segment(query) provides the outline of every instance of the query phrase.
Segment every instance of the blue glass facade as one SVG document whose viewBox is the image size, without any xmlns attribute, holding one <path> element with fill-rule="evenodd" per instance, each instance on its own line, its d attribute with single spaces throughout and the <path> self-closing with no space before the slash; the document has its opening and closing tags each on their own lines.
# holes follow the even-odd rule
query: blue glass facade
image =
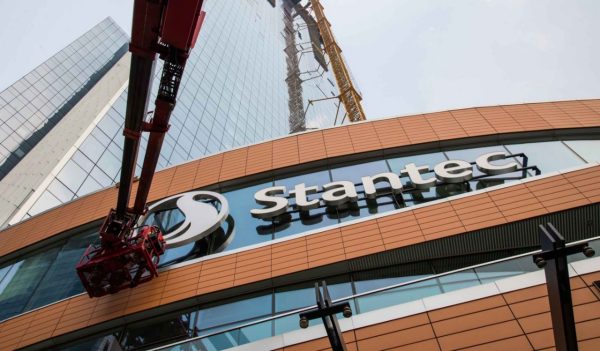
<svg viewBox="0 0 600 351">
<path fill-rule="evenodd" d="M 53 128 L 127 51 L 128 36 L 112 19 L 107 18 L 77 39 L 72 43 L 0 93 L 0 180 Z"/>
<path fill-rule="evenodd" d="M 291 119 L 302 119 L 300 125 L 310 128 L 333 126 L 337 114 L 339 123 L 343 120 L 344 109 L 334 97 L 339 94 L 331 71 L 326 66 L 319 42 L 312 40 L 303 16 L 298 15 L 293 1 L 277 1 L 274 8 L 266 0 L 238 1 L 207 0 L 204 8 L 207 13 L 196 48 L 192 51 L 182 81 L 176 107 L 171 118 L 171 127 L 165 138 L 158 165 L 159 169 L 220 151 L 284 135 L 292 131 L 299 131 Z M 28 204 L 30 208 L 13 221 L 23 219 L 83 195 L 118 182 L 123 139 L 122 133 L 127 90 L 119 98 L 46 188 L 37 190 L 35 202 Z M 152 93 L 155 97 L 161 67 L 158 63 Z M 145 137 L 140 152 L 144 151 Z"/>
</svg>

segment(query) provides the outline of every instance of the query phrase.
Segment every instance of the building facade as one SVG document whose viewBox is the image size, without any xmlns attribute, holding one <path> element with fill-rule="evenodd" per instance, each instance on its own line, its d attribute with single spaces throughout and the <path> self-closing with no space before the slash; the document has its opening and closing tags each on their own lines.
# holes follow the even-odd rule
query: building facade
<svg viewBox="0 0 600 351">
<path fill-rule="evenodd" d="M 326 280 L 333 298 L 350 302 L 354 315 L 340 321 L 349 349 L 454 350 L 483 349 L 545 350 L 554 346 L 543 272 L 534 265 L 530 253 L 538 248 L 537 225 L 551 221 L 570 242 L 583 240 L 600 250 L 600 189 L 596 183 L 600 172 L 600 100 L 586 100 L 475 108 L 370 121 L 292 135 L 222 152 L 157 171 L 148 200 L 156 205 L 198 190 L 220 193 L 229 205 L 228 219 L 217 230 L 193 243 L 168 250 L 161 262 L 160 276 L 148 283 L 94 300 L 84 294 L 73 269 L 84 249 L 96 236 L 101 221 L 116 199 L 116 188 L 107 188 L 35 216 L 0 232 L 0 349 L 113 350 L 163 349 L 168 350 L 329 350 L 321 325 L 300 330 L 298 312 L 315 304 L 314 281 Z M 571 259 L 571 283 L 580 348 L 592 350 L 600 346 L 600 292 L 593 284 L 600 279 L 599 258 L 584 259 L 583 255 Z M 145 222 L 160 226 L 167 233 L 177 232 L 184 222 L 202 215 L 177 206 L 164 207 L 148 216 Z"/>
<path fill-rule="evenodd" d="M 318 37 L 314 31 L 314 17 L 301 2 L 288 0 L 272 3 L 264 0 L 234 1 L 207 0 L 203 6 L 207 14 L 197 46 L 191 53 L 181 85 L 177 104 L 171 118 L 171 128 L 165 139 L 158 165 L 160 169 L 205 155 L 311 128 L 327 127 L 344 121 L 344 109 L 335 97 L 340 95 Z M 72 120 L 87 120 L 86 128 L 78 130 L 78 138 L 68 143 L 57 137 L 66 150 L 58 160 L 47 161 L 44 156 L 50 146 L 44 144 L 38 148 L 38 156 L 13 173 L 11 180 L 0 184 L 2 194 L 16 188 L 21 191 L 3 200 L 0 221 L 11 225 L 53 207 L 118 182 L 122 152 L 122 134 L 125 110 L 128 61 L 128 55 L 111 74 L 117 76 L 110 85 L 110 94 L 97 91 L 88 92 L 88 102 L 84 101 L 78 109 L 71 109 Z M 99 44 L 105 39 L 87 34 L 78 41 L 88 42 L 87 46 L 104 50 Z M 157 65 L 151 100 L 156 96 L 161 67 Z M 31 178 L 27 170 L 31 168 L 42 174 L 29 183 L 22 180 Z M 119 48 L 124 49 L 127 39 L 120 29 Z M 39 172 L 39 162 L 53 165 L 50 169 Z M 13 106 L 14 110 L 24 114 L 23 119 L 30 118 L 20 106 Z M 61 131 L 73 127 L 65 122 L 55 128 Z M 95 53 L 82 52 L 77 54 L 96 58 Z M 3 153 L 18 155 L 19 150 L 7 150 Z M 70 48 L 59 56 L 68 56 L 74 50 Z M 89 105 L 104 102 L 92 110 Z M 141 153 L 143 153 L 146 140 L 144 136 Z M 61 66 L 70 65 L 72 61 L 67 60 Z M 61 90 L 56 85 L 48 91 Z M 63 68 L 54 74 L 61 75 Z"/>
<path fill-rule="evenodd" d="M 116 90 L 127 79 L 122 68 L 127 50 L 128 36 L 108 17 L 21 79 L 0 93 L 0 155 L 0 225 L 15 215 L 24 202 L 40 185 L 62 159 L 69 156 L 69 150 L 77 141 L 81 134 L 93 121 L 95 116 L 99 111 L 98 103 L 91 96 L 96 96 L 102 100 L 101 104 L 106 105 Z"/>
</svg>

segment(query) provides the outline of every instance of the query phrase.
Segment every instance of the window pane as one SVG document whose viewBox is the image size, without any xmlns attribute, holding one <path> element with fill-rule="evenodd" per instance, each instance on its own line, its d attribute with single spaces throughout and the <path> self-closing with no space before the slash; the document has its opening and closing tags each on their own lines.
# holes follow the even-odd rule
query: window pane
<svg viewBox="0 0 600 351">
<path fill-rule="evenodd" d="M 44 277 L 48 269 L 54 260 L 60 248 L 56 246 L 44 251 L 30 256 L 14 264 L 11 270 L 5 277 L 2 282 L 2 289 L 0 293 L 0 320 L 22 312 L 27 304 L 40 280 Z"/>
<path fill-rule="evenodd" d="M 542 173 L 546 173 L 559 170 L 584 164 L 584 162 L 575 154 L 559 141 L 554 141 L 550 142 L 545 142 L 521 144 L 505 145 L 511 153 L 524 153 L 528 158 L 528 165 L 533 166 L 538 166 Z"/>
<path fill-rule="evenodd" d="M 199 311 L 198 321 L 196 327 L 200 330 L 205 330 L 224 325 L 231 325 L 232 323 L 245 321 L 265 316 L 271 315 L 272 311 L 272 295 L 270 293 L 253 297 L 245 296 L 243 300 L 226 303 L 211 307 L 205 308 Z"/>
<path fill-rule="evenodd" d="M 571 141 L 564 141 L 567 145 L 588 162 L 600 162 L 600 140 L 576 140 Z"/>
</svg>

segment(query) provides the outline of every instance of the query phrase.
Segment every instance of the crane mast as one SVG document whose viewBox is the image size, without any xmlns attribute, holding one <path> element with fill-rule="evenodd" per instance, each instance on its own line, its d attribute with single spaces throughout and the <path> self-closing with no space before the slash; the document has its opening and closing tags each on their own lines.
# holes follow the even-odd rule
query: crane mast
<svg viewBox="0 0 600 351">
<path fill-rule="evenodd" d="M 330 24 L 325 15 L 320 0 L 311 0 L 318 27 L 323 41 L 325 51 L 329 57 L 335 78 L 340 91 L 340 98 L 347 112 L 350 122 L 356 122 L 366 120 L 365 114 L 361 104 L 361 97 L 353 83 L 348 69 L 343 59 L 342 52 L 333 35 Z"/>
<path fill-rule="evenodd" d="M 97 297 L 117 292 L 150 280 L 158 275 L 157 268 L 161 256 L 165 250 L 165 242 L 162 234 L 157 227 L 151 226 L 136 227 L 139 217 L 146 212 L 146 203 L 165 135 L 169 127 L 169 120 L 176 103 L 176 97 L 187 59 L 197 39 L 205 14 L 201 9 L 203 0 L 135 0 L 130 44 L 131 62 L 126 113 L 123 133 L 124 142 L 121 173 L 116 208 L 110 210 L 100 230 L 100 244 L 89 246 L 76 268 L 83 285 L 90 297 Z M 130 199 L 141 135 L 145 132 L 149 133 L 148 141 L 133 207 L 128 207 Z M 146 121 L 149 99 L 157 55 L 164 61 L 154 111 L 150 120 Z"/>
</svg>

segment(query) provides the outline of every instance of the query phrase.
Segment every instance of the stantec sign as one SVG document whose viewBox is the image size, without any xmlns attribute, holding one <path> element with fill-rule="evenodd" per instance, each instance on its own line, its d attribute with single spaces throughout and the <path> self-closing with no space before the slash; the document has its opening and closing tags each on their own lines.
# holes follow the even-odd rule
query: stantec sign
<svg viewBox="0 0 600 351">
<path fill-rule="evenodd" d="M 195 242 L 211 234 L 224 223 L 229 214 L 229 206 L 227 200 L 223 195 L 209 191 L 193 191 L 172 196 L 164 199 L 156 203 L 149 207 L 147 213 L 140 219 L 139 224 L 143 224 L 151 215 L 156 214 L 162 211 L 171 210 L 175 208 L 179 209 L 185 217 L 183 223 L 174 230 L 164 235 L 165 240 L 169 248 L 181 246 L 193 242 Z M 219 209 L 208 202 L 219 203 Z"/>
<path fill-rule="evenodd" d="M 435 165 L 433 169 L 435 177 L 424 175 L 432 170 L 428 165 L 418 166 L 413 163 L 406 164 L 399 175 L 389 172 L 381 173 L 371 176 L 366 176 L 361 178 L 366 199 L 375 199 L 378 195 L 375 184 L 379 182 L 387 182 L 393 194 L 399 194 L 404 190 L 400 177 L 407 176 L 414 189 L 427 190 L 439 184 L 445 184 L 462 183 L 473 178 L 473 164 L 462 160 L 448 160 Z M 320 189 L 316 186 L 307 186 L 303 183 L 295 185 L 294 189 L 289 191 L 289 196 L 295 198 L 297 210 L 307 211 L 321 207 L 322 202 L 327 206 L 339 206 L 349 202 L 358 202 L 358 196 L 355 185 L 349 181 L 335 181 L 322 186 L 321 199 L 308 199 L 308 195 L 318 193 Z M 257 191 L 254 196 L 256 203 L 267 207 L 251 210 L 251 215 L 256 218 L 271 219 L 287 212 L 289 207 L 289 200 L 285 197 L 289 190 L 284 186 L 274 186 Z M 475 164 L 478 170 L 487 175 L 499 175 L 514 172 L 519 168 L 519 164 L 513 161 L 500 164 L 491 162 L 503 160 L 510 156 L 504 152 L 492 152 L 480 156 L 476 159 Z"/>
</svg>

